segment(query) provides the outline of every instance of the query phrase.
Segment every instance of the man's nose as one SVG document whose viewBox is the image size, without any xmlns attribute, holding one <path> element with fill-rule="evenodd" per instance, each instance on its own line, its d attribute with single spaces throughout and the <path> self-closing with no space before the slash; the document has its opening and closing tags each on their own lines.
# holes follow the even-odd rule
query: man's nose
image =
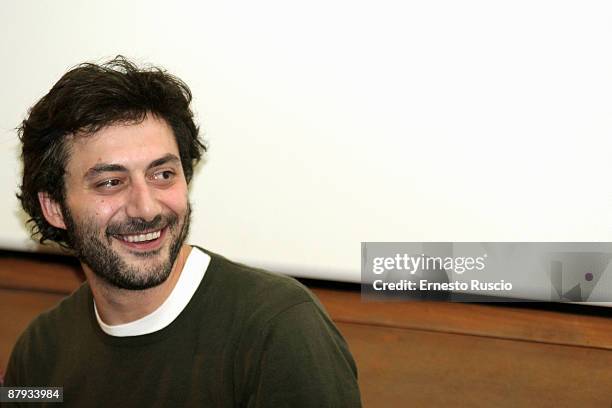
<svg viewBox="0 0 612 408">
<path fill-rule="evenodd" d="M 133 218 L 140 218 L 146 221 L 151 221 L 158 215 L 161 213 L 161 208 L 151 187 L 144 181 L 139 182 L 133 182 L 130 189 L 126 211 L 128 217 Z"/>
</svg>

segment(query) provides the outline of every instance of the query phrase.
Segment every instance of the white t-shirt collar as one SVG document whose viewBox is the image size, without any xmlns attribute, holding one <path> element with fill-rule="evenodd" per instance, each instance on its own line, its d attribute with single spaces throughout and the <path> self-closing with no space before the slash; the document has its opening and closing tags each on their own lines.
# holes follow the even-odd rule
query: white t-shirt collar
<svg viewBox="0 0 612 408">
<path fill-rule="evenodd" d="M 210 256 L 197 248 L 193 247 L 186 261 L 181 274 L 174 288 L 166 300 L 153 312 L 137 320 L 128 323 L 116 325 L 108 325 L 102 321 L 99 315 L 94 301 L 94 310 L 97 321 L 102 330 L 111 336 L 122 337 L 144 335 L 158 331 L 166 327 L 176 319 L 188 304 L 199 286 L 204 276 L 210 262 Z"/>
</svg>

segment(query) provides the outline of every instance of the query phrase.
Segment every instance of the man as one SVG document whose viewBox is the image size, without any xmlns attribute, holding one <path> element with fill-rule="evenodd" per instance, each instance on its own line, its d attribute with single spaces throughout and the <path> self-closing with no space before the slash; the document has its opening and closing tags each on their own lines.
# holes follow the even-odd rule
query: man
<svg viewBox="0 0 612 408">
<path fill-rule="evenodd" d="M 54 309 L 39 316 L 18 339 L 8 365 L 4 386 L 62 386 L 65 404 L 71 406 L 351 407 L 360 405 L 355 366 L 347 345 L 316 299 L 295 280 L 238 264 L 205 250 L 185 244 L 190 222 L 188 185 L 204 150 L 190 108 L 191 94 L 184 82 L 160 69 L 140 69 L 121 56 L 103 65 L 83 64 L 66 73 L 32 109 L 20 129 L 24 169 L 20 200 L 42 242 L 49 240 L 73 251 L 80 259 L 87 282 Z"/>
</svg>

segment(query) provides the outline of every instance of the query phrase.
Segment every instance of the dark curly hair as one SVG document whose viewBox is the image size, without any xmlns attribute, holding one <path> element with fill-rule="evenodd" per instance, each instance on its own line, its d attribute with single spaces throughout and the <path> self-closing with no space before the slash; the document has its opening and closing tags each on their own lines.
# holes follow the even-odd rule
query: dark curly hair
<svg viewBox="0 0 612 408">
<path fill-rule="evenodd" d="M 177 142 L 184 173 L 188 184 L 192 178 L 194 166 L 199 162 L 207 147 L 198 139 L 199 129 L 194 122 L 190 105 L 192 98 L 191 91 L 183 81 L 158 67 L 139 68 L 123 56 L 118 56 L 103 64 L 86 63 L 78 65 L 63 75 L 50 91 L 31 108 L 27 117 L 17 130 L 22 144 L 23 176 L 18 197 L 26 213 L 31 217 L 27 222 L 31 224 L 33 238 L 39 235 L 39 242 L 53 241 L 65 248 L 71 247 L 65 230 L 54 227 L 47 222 L 42 212 L 38 198 L 38 192 L 45 192 L 64 208 L 65 200 L 64 172 L 69 152 L 69 136 L 77 134 L 89 135 L 107 126 L 119 123 L 141 123 L 149 113 L 164 119 L 172 129 Z"/>
</svg>

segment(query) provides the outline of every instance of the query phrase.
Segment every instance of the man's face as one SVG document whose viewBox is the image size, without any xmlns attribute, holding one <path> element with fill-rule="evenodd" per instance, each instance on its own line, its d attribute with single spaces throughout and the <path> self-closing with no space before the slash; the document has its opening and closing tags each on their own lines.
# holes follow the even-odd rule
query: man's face
<svg viewBox="0 0 612 408">
<path fill-rule="evenodd" d="M 168 277 L 188 231 L 190 212 L 187 185 L 183 172 L 177 145 L 172 130 L 164 120 L 149 115 L 142 123 L 131 125 L 116 125 L 105 128 L 92 135 L 75 137 L 70 147 L 65 179 L 66 197 L 63 215 L 68 234 L 79 257 L 97 275 L 116 287 L 133 290 L 147 289 L 163 283 Z"/>
</svg>

